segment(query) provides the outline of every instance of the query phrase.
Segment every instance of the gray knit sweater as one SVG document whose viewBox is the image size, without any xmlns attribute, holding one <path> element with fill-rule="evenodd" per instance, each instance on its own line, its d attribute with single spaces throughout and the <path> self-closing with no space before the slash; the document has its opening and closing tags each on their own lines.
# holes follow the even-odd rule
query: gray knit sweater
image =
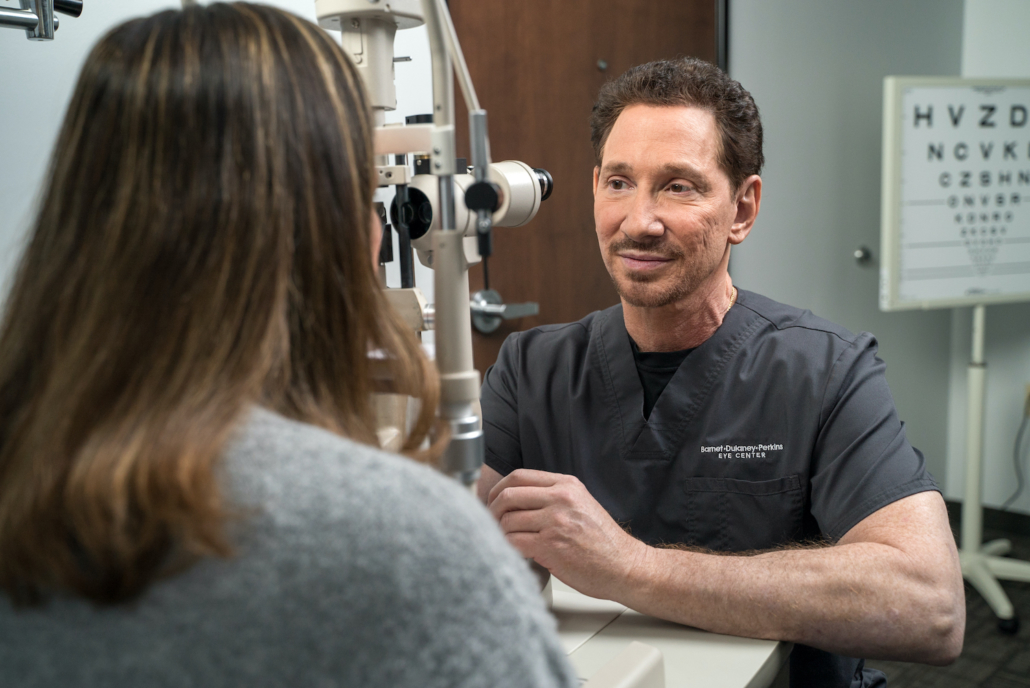
<svg viewBox="0 0 1030 688">
<path fill-rule="evenodd" d="M 430 469 L 258 409 L 240 429 L 223 462 L 226 494 L 250 513 L 234 530 L 237 554 L 229 560 L 204 560 L 180 576 L 154 585 L 135 604 L 102 609 L 76 599 L 57 598 L 41 609 L 14 610 L 0 594 L 0 686 L 339 686 L 372 687 L 572 686 L 577 684 L 525 563 L 503 538 L 486 510 L 467 491 Z"/>
</svg>

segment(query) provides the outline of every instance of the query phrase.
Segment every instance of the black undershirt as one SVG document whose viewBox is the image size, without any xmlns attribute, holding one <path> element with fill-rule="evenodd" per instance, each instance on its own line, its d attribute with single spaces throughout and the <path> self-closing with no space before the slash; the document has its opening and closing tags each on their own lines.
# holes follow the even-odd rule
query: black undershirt
<svg viewBox="0 0 1030 688">
<path fill-rule="evenodd" d="M 644 394 L 643 414 L 646 421 L 649 417 L 657 400 L 681 364 L 694 349 L 689 349 L 671 352 L 642 352 L 634 341 L 630 338 L 634 359 Z"/>
</svg>

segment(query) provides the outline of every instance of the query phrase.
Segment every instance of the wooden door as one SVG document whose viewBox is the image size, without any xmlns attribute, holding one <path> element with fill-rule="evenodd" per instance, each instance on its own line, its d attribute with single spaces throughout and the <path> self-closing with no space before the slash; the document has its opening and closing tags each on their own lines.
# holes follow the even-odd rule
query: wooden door
<svg viewBox="0 0 1030 688">
<path fill-rule="evenodd" d="M 450 0 L 449 7 L 481 105 L 487 110 L 493 161 L 513 159 L 548 170 L 554 179 L 554 191 L 531 223 L 521 228 L 495 229 L 493 258 L 489 261 L 490 283 L 509 302 L 539 302 L 540 315 L 504 322 L 499 330 L 487 336 L 473 332 L 476 367 L 483 373 L 495 360 L 501 344 L 508 333 L 544 324 L 570 322 L 619 302 L 603 264 L 594 231 L 591 185 L 594 162 L 589 133 L 589 117 L 600 86 L 635 64 L 687 55 L 717 61 L 717 0 Z M 458 156 L 468 157 L 467 117 L 458 115 Z M 482 268 L 476 265 L 469 274 L 472 290 L 482 288 Z"/>
</svg>

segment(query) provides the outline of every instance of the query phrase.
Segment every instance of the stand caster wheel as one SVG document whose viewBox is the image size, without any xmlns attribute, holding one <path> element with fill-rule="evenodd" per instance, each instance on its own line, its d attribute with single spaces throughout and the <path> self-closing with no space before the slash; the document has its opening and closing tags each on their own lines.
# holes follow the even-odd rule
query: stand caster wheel
<svg viewBox="0 0 1030 688">
<path fill-rule="evenodd" d="M 999 619 L 997 624 L 1000 632 L 1007 635 L 1015 635 L 1019 632 L 1020 625 L 1019 616 L 1014 616 L 1009 619 Z"/>
</svg>

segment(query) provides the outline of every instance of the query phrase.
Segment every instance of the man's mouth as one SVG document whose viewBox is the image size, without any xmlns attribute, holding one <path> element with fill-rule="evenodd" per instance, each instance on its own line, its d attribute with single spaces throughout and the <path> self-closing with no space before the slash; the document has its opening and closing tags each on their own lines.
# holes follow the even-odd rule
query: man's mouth
<svg viewBox="0 0 1030 688">
<path fill-rule="evenodd" d="M 651 270 L 659 268 L 672 260 L 670 257 L 661 255 L 633 252 L 622 252 L 618 254 L 625 267 L 634 270 Z"/>
</svg>

